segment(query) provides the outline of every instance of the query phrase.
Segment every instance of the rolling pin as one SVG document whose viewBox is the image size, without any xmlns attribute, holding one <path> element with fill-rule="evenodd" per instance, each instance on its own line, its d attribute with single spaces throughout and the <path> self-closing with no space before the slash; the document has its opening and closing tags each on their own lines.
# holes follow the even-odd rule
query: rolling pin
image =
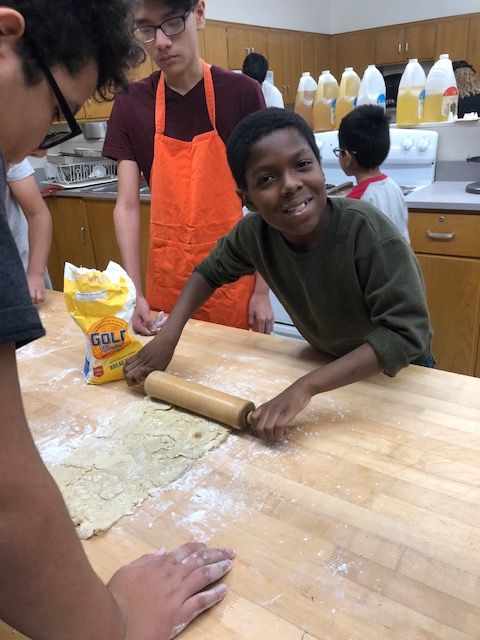
<svg viewBox="0 0 480 640">
<path fill-rule="evenodd" d="M 185 380 L 161 371 L 154 371 L 147 376 L 144 383 L 144 390 L 150 396 L 167 403 L 180 407 L 189 411 L 209 418 L 237 429 L 246 429 L 250 424 L 249 419 L 251 412 L 255 410 L 255 406 L 253 402 L 218 390 L 212 389 L 204 385 Z"/>
</svg>

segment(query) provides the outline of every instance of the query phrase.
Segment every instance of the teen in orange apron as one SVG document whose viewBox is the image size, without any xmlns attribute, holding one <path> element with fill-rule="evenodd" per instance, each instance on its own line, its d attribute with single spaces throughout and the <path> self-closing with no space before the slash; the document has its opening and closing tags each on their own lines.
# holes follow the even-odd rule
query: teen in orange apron
<svg viewBox="0 0 480 640">
<path fill-rule="evenodd" d="M 235 191 L 236 187 L 228 165 L 225 145 L 216 128 L 214 87 L 209 66 L 203 62 L 206 102 L 213 130 L 197 135 L 190 141 L 182 141 L 165 136 L 165 80 L 161 73 L 156 96 L 155 137 L 151 184 L 150 243 L 147 276 L 147 300 L 151 308 L 170 313 L 184 285 L 194 269 L 215 245 L 217 240 L 228 232 L 242 216 L 242 204 Z M 248 304 L 254 288 L 255 277 L 242 277 L 236 282 L 219 288 L 194 317 L 198 319 L 241 328 L 248 328 Z"/>
</svg>

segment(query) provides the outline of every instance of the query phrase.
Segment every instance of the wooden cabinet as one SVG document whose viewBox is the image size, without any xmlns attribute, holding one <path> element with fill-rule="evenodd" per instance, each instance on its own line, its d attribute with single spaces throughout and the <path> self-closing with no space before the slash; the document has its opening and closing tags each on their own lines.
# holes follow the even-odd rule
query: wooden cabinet
<svg viewBox="0 0 480 640">
<path fill-rule="evenodd" d="M 374 60 L 376 65 L 402 63 L 407 61 L 411 58 L 416 58 L 426 60 L 432 60 L 435 56 L 435 40 L 436 28 L 434 23 L 427 23 L 413 24 L 407 27 L 400 27 L 377 29 L 375 36 L 375 55 Z"/>
<path fill-rule="evenodd" d="M 214 24 L 207 22 L 204 32 L 204 41 L 205 59 L 209 64 L 213 64 L 221 67 L 227 69 L 229 68 L 227 35 L 227 27 L 223 24 Z"/>
<path fill-rule="evenodd" d="M 228 50 L 228 60 L 230 69 L 242 69 L 244 59 L 247 54 L 254 52 L 261 54 L 267 57 L 267 33 L 266 29 L 256 28 L 250 28 L 238 26 L 230 26 L 227 28 Z"/>
<path fill-rule="evenodd" d="M 477 71 L 477 75 L 480 75 L 480 15 L 478 15 L 470 18 L 469 26 L 468 47 L 467 60 Z"/>
<path fill-rule="evenodd" d="M 335 47 L 336 49 L 336 62 L 337 74 L 339 78 L 346 67 L 353 67 L 361 78 L 368 65 L 373 63 L 374 59 L 375 41 L 374 30 L 370 31 L 364 31 L 341 35 L 336 37 Z"/>
<path fill-rule="evenodd" d="M 52 216 L 53 233 L 52 242 L 53 248 L 49 257 L 48 268 L 54 289 L 63 291 L 63 268 L 66 261 L 70 262 L 78 266 L 95 267 L 95 259 L 86 210 L 83 199 L 77 198 L 67 198 L 49 197 L 46 201 Z"/>
<path fill-rule="evenodd" d="M 294 105 L 296 93 L 301 72 L 300 41 L 300 37 L 298 33 L 275 31 L 269 31 L 267 34 L 267 42 L 269 67 L 274 73 L 275 84 L 282 93 L 284 99 L 285 105 Z"/>
<path fill-rule="evenodd" d="M 466 59 L 468 51 L 469 19 L 467 16 L 462 18 L 448 19 L 438 21 L 435 54 L 436 59 L 442 53 L 448 53 L 452 61 Z"/>
<path fill-rule="evenodd" d="M 104 270 L 111 259 L 122 265 L 120 253 L 116 240 L 113 218 L 114 200 L 96 199 L 85 199 L 74 197 L 51 197 L 46 200 L 52 215 L 53 229 L 53 240 L 48 264 L 48 268 L 54 289 L 62 292 L 64 265 L 66 261 L 76 265 Z M 141 224 L 140 229 L 142 281 L 145 288 L 145 282 L 149 241 L 149 203 L 141 203 Z"/>
<path fill-rule="evenodd" d="M 330 37 L 321 35 L 311 34 L 303 34 L 300 38 L 300 61 L 301 71 L 309 71 L 316 81 L 323 70 L 330 69 L 330 54 L 329 45 Z"/>
<path fill-rule="evenodd" d="M 439 369 L 470 375 L 480 375 L 480 216 L 466 213 L 421 211 L 411 211 L 409 224 L 412 246 L 416 253 L 424 276 L 432 325 L 434 331 L 433 350 Z"/>
</svg>

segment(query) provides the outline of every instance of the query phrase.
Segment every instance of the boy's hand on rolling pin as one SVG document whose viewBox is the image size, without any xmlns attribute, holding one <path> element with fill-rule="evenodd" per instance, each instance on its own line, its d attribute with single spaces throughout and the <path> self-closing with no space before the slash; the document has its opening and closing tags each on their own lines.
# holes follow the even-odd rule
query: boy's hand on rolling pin
<svg viewBox="0 0 480 640">
<path fill-rule="evenodd" d="M 271 400 L 259 406 L 251 415 L 251 424 L 252 430 L 264 440 L 268 442 L 278 442 L 284 438 L 295 416 L 308 405 L 312 396 L 304 386 L 298 381 Z"/>
<path fill-rule="evenodd" d="M 148 374 L 155 370 L 164 371 L 172 359 L 174 351 L 178 341 L 178 337 L 171 337 L 167 330 L 162 330 L 156 337 L 147 344 L 137 353 L 126 361 L 123 372 L 128 386 L 133 386 L 144 381 Z"/>
<path fill-rule="evenodd" d="M 152 555 L 145 555 L 117 571 L 107 585 L 117 604 L 125 622 L 125 640 L 169 640 L 175 637 L 197 616 L 223 599 L 229 589 L 224 584 L 210 585 L 223 577 L 230 571 L 235 554 L 233 550 L 220 548 L 212 549 L 201 543 L 188 543 L 167 554 L 164 549 Z"/>
</svg>

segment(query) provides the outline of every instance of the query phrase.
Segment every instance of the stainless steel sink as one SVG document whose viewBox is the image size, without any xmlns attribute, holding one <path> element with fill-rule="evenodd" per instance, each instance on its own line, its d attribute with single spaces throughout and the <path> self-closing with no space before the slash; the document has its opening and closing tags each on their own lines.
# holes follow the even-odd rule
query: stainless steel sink
<svg viewBox="0 0 480 640">
<path fill-rule="evenodd" d="M 113 183 L 109 183 L 97 186 L 93 186 L 88 188 L 89 191 L 96 193 L 108 195 L 117 196 L 118 194 L 118 182 Z M 139 191 L 140 195 L 147 195 L 150 193 L 148 184 L 141 184 Z"/>
</svg>

